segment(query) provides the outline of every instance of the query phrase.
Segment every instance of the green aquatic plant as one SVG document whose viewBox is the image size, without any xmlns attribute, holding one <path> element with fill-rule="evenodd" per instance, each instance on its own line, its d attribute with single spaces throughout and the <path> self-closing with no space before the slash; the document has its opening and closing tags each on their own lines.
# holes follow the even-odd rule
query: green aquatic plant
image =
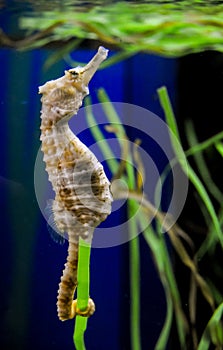
<svg viewBox="0 0 223 350">
<path fill-rule="evenodd" d="M 55 44 L 57 49 L 45 64 L 45 68 L 65 56 L 70 61 L 69 54 L 84 41 L 91 40 L 91 44 L 95 41 L 98 46 L 98 41 L 109 48 L 114 48 L 120 51 L 103 64 L 105 66 L 127 58 L 138 52 L 147 52 L 170 57 L 178 57 L 190 53 L 199 52 L 209 49 L 223 51 L 223 5 L 215 1 L 187 1 L 124 2 L 126 1 L 110 3 L 106 1 L 99 1 L 83 6 L 76 2 L 67 2 L 61 7 L 32 4 L 33 12 L 29 12 L 22 17 L 19 24 L 21 29 L 27 35 L 21 40 L 13 40 L 1 31 L 0 36 L 0 41 L 3 45 L 20 49 L 31 49 Z"/>
<path fill-rule="evenodd" d="M 136 146 L 135 153 L 131 154 L 128 145 L 128 137 L 116 111 L 104 89 L 99 89 L 98 94 L 98 99 L 101 103 L 109 124 L 105 129 L 115 134 L 121 147 L 121 151 L 125 156 L 124 165 L 116 159 L 108 143 L 103 143 L 101 150 L 114 179 L 121 178 L 127 183 L 129 189 L 127 205 L 127 212 L 129 217 L 134 217 L 129 226 L 129 237 L 137 237 L 129 241 L 130 249 L 130 294 L 131 304 L 130 309 L 131 345 L 134 350 L 141 350 L 140 323 L 140 249 L 136 230 L 141 227 L 142 234 L 149 247 L 166 296 L 166 316 L 155 350 L 165 349 L 170 338 L 170 332 L 175 321 L 181 349 L 186 349 L 186 339 L 189 334 L 189 323 L 196 324 L 196 296 L 199 289 L 213 313 L 212 317 L 208 323 L 200 340 L 197 333 L 196 327 L 192 331 L 192 340 L 194 349 L 206 350 L 211 343 L 219 347 L 223 345 L 223 334 L 218 322 L 222 315 L 222 296 L 212 281 L 204 279 L 199 272 L 200 248 L 204 255 L 218 245 L 222 246 L 222 239 L 220 232 L 216 232 L 216 221 L 218 230 L 222 229 L 223 217 L 222 210 L 218 214 L 214 211 L 212 202 L 208 194 L 210 188 L 205 189 L 201 179 L 187 163 L 189 179 L 196 189 L 211 220 L 209 233 L 198 251 L 194 251 L 193 240 L 175 223 L 171 228 L 165 227 L 172 246 L 182 262 L 191 271 L 191 282 L 188 289 L 189 297 L 188 301 L 189 307 L 188 317 L 183 309 L 182 303 L 170 250 L 162 228 L 164 215 L 161 211 L 156 211 L 154 224 L 148 226 L 148 217 L 154 216 L 155 209 L 148 199 L 141 197 L 140 177 L 144 172 Z M 177 125 L 166 89 L 164 87 L 158 90 L 158 95 L 166 117 L 166 121 L 174 136 L 180 141 Z M 91 101 L 88 96 L 85 101 L 86 105 L 86 116 L 91 131 L 96 141 L 104 140 L 104 135 L 97 123 L 91 107 Z M 197 143 L 184 153 L 189 157 L 193 154 L 198 154 L 212 145 L 218 146 L 223 136 L 222 132 L 202 143 Z M 80 326 L 77 321 L 74 333 L 79 335 L 79 346 L 76 338 L 75 342 L 78 350 L 84 349 L 83 336 L 86 324 Z M 176 159 L 183 169 L 186 173 L 186 164 L 182 159 L 173 137 L 172 144 Z M 121 188 L 113 188 L 114 199 L 126 198 L 126 192 Z M 135 175 L 133 163 L 138 166 L 138 173 Z M 87 272 L 78 276 L 86 280 Z"/>
<path fill-rule="evenodd" d="M 77 279 L 78 283 L 77 296 L 77 308 L 82 311 L 84 311 L 87 309 L 89 296 L 89 273 L 90 259 L 91 245 L 84 240 L 80 239 L 79 243 L 78 260 L 78 268 Z M 76 318 L 73 339 L 77 350 L 81 350 L 85 349 L 84 340 L 84 334 L 87 327 L 87 322 L 88 318 L 77 315 Z"/>
<path fill-rule="evenodd" d="M 223 239 L 222 230 L 213 204 L 210 198 L 208 193 L 200 179 L 192 168 L 189 163 L 182 163 L 180 160 L 181 159 L 177 147 L 175 147 L 174 141 L 172 141 L 173 147 L 177 157 L 178 157 L 183 170 L 187 175 L 189 179 L 194 186 L 201 199 L 203 202 L 213 224 L 214 228 L 212 231 L 212 235 L 209 235 L 207 239 L 211 245 L 212 244 L 219 242 L 223 248 Z M 167 123 L 179 141 L 180 141 L 179 134 L 177 130 L 177 127 L 168 96 L 165 88 L 158 89 L 158 93 L 160 100 L 160 102 L 164 110 Z M 204 166 L 203 168 L 199 170 L 204 170 Z M 205 171 L 202 176 L 204 177 Z M 208 242 L 205 246 L 207 247 Z"/>
<path fill-rule="evenodd" d="M 220 304 L 214 312 L 207 325 L 202 336 L 198 345 L 197 350 L 208 350 L 212 344 L 214 345 L 216 349 L 222 349 L 223 343 L 223 327 L 221 319 L 222 319 L 223 313 L 223 303 L 220 303 Z"/>
</svg>

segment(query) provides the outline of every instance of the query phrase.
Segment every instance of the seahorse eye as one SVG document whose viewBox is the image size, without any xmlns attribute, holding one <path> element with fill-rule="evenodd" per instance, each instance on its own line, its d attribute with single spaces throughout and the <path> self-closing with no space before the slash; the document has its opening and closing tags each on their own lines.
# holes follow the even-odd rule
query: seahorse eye
<svg viewBox="0 0 223 350">
<path fill-rule="evenodd" d="M 68 73 L 70 73 L 74 76 L 76 77 L 80 74 L 78 72 L 72 69 L 68 71 L 70 72 Z"/>
</svg>

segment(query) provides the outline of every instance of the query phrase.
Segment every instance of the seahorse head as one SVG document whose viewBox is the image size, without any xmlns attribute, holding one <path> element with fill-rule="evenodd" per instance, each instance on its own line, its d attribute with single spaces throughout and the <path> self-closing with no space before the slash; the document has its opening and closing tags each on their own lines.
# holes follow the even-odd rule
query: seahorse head
<svg viewBox="0 0 223 350">
<path fill-rule="evenodd" d="M 64 76 L 61 77 L 55 80 L 52 80 L 39 87 L 39 93 L 43 95 L 41 100 L 43 105 L 42 113 L 49 113 L 49 109 L 52 114 L 55 118 L 55 122 L 62 121 L 60 120 L 67 121 L 72 115 L 76 114 L 81 105 L 84 98 L 89 92 L 88 85 L 91 79 L 97 70 L 100 64 L 107 56 L 108 50 L 100 46 L 96 54 L 86 66 L 73 68 L 66 70 Z"/>
</svg>

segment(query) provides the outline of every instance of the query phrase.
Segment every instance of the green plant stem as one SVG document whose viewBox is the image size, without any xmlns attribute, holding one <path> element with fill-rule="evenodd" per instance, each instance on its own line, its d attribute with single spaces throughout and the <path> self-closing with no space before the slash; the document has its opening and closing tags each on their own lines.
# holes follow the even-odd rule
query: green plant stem
<svg viewBox="0 0 223 350">
<path fill-rule="evenodd" d="M 107 161 L 109 167 L 112 172 L 115 173 L 118 169 L 119 165 L 114 154 L 112 150 L 107 142 L 105 142 L 101 143 L 99 142 L 104 140 L 104 136 L 93 114 L 92 110 L 91 101 L 90 97 L 87 96 L 85 99 L 86 113 L 87 122 L 93 136 L 96 142 L 98 142 L 99 144 L 100 149 L 104 157 Z"/>
<path fill-rule="evenodd" d="M 221 319 L 223 314 L 223 303 L 221 303 L 215 311 L 209 321 L 199 342 L 197 350 L 206 350 L 210 349 L 211 343 L 216 343 L 215 344 L 215 349 L 222 349 L 223 343 L 223 331 L 222 326 L 220 322 Z"/>
<path fill-rule="evenodd" d="M 141 350 L 140 331 L 140 261 L 139 240 L 136 235 L 137 231 L 137 226 L 136 215 L 133 220 L 129 221 L 129 234 L 130 240 L 129 244 L 130 254 L 130 285 L 131 307 L 131 344 L 133 350 Z M 126 164 L 127 177 L 128 189 L 134 189 L 135 185 L 135 177 L 130 154 L 129 155 Z M 138 204 L 132 200 L 128 200 L 128 208 L 127 206 L 128 214 L 128 218 L 132 218 L 136 213 L 138 209 Z M 131 237 L 136 237 L 132 239 Z"/>
<path fill-rule="evenodd" d="M 205 141 L 197 144 L 190 148 L 186 151 L 185 150 L 185 154 L 187 157 L 199 152 L 201 152 L 208 148 L 209 147 L 215 144 L 222 139 L 223 139 L 223 131 L 221 131 L 221 132 L 217 134 Z"/>
<path fill-rule="evenodd" d="M 129 234 L 130 240 L 129 244 L 130 262 L 130 286 L 131 308 L 130 312 L 131 316 L 130 322 L 131 332 L 131 345 L 133 350 L 141 350 L 140 333 L 140 263 L 139 242 L 136 236 L 137 230 L 137 225 L 136 218 L 134 218 L 129 225 Z M 115 124 L 115 126 L 118 130 L 116 135 L 120 144 L 121 149 L 123 146 L 123 142 L 128 140 L 126 135 L 125 130 L 117 113 L 104 89 L 99 89 L 98 94 L 98 99 L 102 104 L 102 108 L 104 111 L 108 120 L 111 124 Z M 135 178 L 134 169 L 132 165 L 131 156 L 129 152 L 126 158 L 126 171 L 127 175 L 126 179 L 129 189 L 134 189 L 135 185 Z M 134 216 L 138 208 L 138 204 L 133 200 L 128 200 L 127 211 L 128 209 L 128 218 Z M 116 172 L 114 166 L 111 173 L 115 174 Z M 132 240 L 131 237 L 136 237 Z"/>
<path fill-rule="evenodd" d="M 78 268 L 77 279 L 78 283 L 77 294 L 77 308 L 82 311 L 86 310 L 88 305 L 89 293 L 89 275 L 90 257 L 91 247 L 90 243 L 86 243 L 84 240 L 80 239 L 79 241 L 78 262 Z M 74 343 L 76 347 L 76 350 L 85 350 L 84 339 L 84 335 L 87 325 L 87 317 L 77 316 L 76 319 L 74 333 L 73 337 Z"/>
<path fill-rule="evenodd" d="M 221 206 L 223 199 L 223 195 L 219 189 L 215 184 L 212 178 L 209 170 L 207 165 L 206 164 L 205 159 L 202 153 L 198 152 L 199 153 L 194 153 L 194 158 L 199 172 L 202 179 L 206 186 L 206 187 L 213 196 L 219 203 Z M 198 142 L 194 128 L 193 124 L 191 120 L 188 120 L 185 125 L 186 133 L 189 145 L 190 145 L 192 149 L 194 146 L 198 144 Z"/>
<path fill-rule="evenodd" d="M 186 334 L 188 330 L 188 326 L 187 321 L 182 309 L 181 303 L 180 296 L 174 274 L 171 261 L 168 250 L 166 246 L 165 238 L 163 234 L 158 234 L 153 230 L 152 226 L 148 226 L 145 230 L 147 220 L 144 212 L 140 211 L 138 219 L 140 226 L 143 231 L 143 235 L 147 243 L 151 250 L 164 290 L 165 291 L 167 308 L 166 317 L 163 327 L 156 345 L 155 350 L 162 350 L 166 348 L 171 328 L 173 317 L 173 309 L 175 310 L 177 327 L 181 348 L 184 349 L 185 344 L 185 340 Z"/>
<path fill-rule="evenodd" d="M 134 218 L 129 226 L 129 236 L 134 238 L 129 242 L 130 268 L 130 287 L 131 309 L 130 316 L 131 342 L 131 346 L 132 350 L 141 350 L 140 339 L 140 258 L 139 245 L 139 241 L 138 237 L 135 237 L 137 230 L 137 223 Z M 135 214 L 136 204 L 134 201 L 128 200 L 128 218 Z"/>
<path fill-rule="evenodd" d="M 222 142 L 217 142 L 215 145 L 215 146 L 217 150 L 223 158 L 223 146 Z"/>
<path fill-rule="evenodd" d="M 87 318 L 85 318 L 81 316 L 76 316 L 75 327 L 73 338 L 74 343 L 76 350 L 86 350 L 84 340 L 84 334 L 86 330 L 87 326 Z"/>
<path fill-rule="evenodd" d="M 199 178 L 194 171 L 190 165 L 183 160 L 185 159 L 181 156 L 182 152 L 178 147 L 180 140 L 179 134 L 175 118 L 173 112 L 172 108 L 166 88 L 162 87 L 162 88 L 158 89 L 158 94 L 161 105 L 164 111 L 167 123 L 174 135 L 178 138 L 178 143 L 171 133 L 170 137 L 174 151 L 180 164 L 182 169 L 189 179 L 194 186 L 199 195 L 206 207 L 210 217 L 212 220 L 214 228 L 213 232 L 210 236 L 212 243 L 220 242 L 221 246 L 223 246 L 223 238 L 221 228 L 214 207 L 208 194 L 205 188 Z"/>
</svg>

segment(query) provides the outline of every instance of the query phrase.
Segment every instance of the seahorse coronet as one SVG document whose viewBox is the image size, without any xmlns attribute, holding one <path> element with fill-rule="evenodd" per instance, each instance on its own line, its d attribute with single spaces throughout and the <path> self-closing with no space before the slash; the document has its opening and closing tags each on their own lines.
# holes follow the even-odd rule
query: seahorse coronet
<svg viewBox="0 0 223 350">
<path fill-rule="evenodd" d="M 71 117 L 77 113 L 85 96 L 89 93 L 88 84 L 101 63 L 107 56 L 108 50 L 100 46 L 98 52 L 86 66 L 73 68 L 66 70 L 64 75 L 57 79 L 49 81 L 39 87 L 39 92 L 42 96 L 41 123 L 41 134 L 40 139 L 42 143 L 41 149 L 44 155 L 43 159 L 46 165 L 46 170 L 55 194 L 55 198 L 52 205 L 53 221 L 57 229 L 62 235 L 67 232 L 69 242 L 67 260 L 59 285 L 57 304 L 58 318 L 63 321 L 73 318 L 77 314 L 88 317 L 94 312 L 95 308 L 94 302 L 90 299 L 86 310 L 82 311 L 78 309 L 74 297 L 77 284 L 78 250 L 78 242 L 80 237 L 91 243 L 94 229 L 110 214 L 112 198 L 110 190 L 110 183 L 105 174 L 103 167 L 94 155 L 69 128 L 68 122 Z"/>
</svg>

